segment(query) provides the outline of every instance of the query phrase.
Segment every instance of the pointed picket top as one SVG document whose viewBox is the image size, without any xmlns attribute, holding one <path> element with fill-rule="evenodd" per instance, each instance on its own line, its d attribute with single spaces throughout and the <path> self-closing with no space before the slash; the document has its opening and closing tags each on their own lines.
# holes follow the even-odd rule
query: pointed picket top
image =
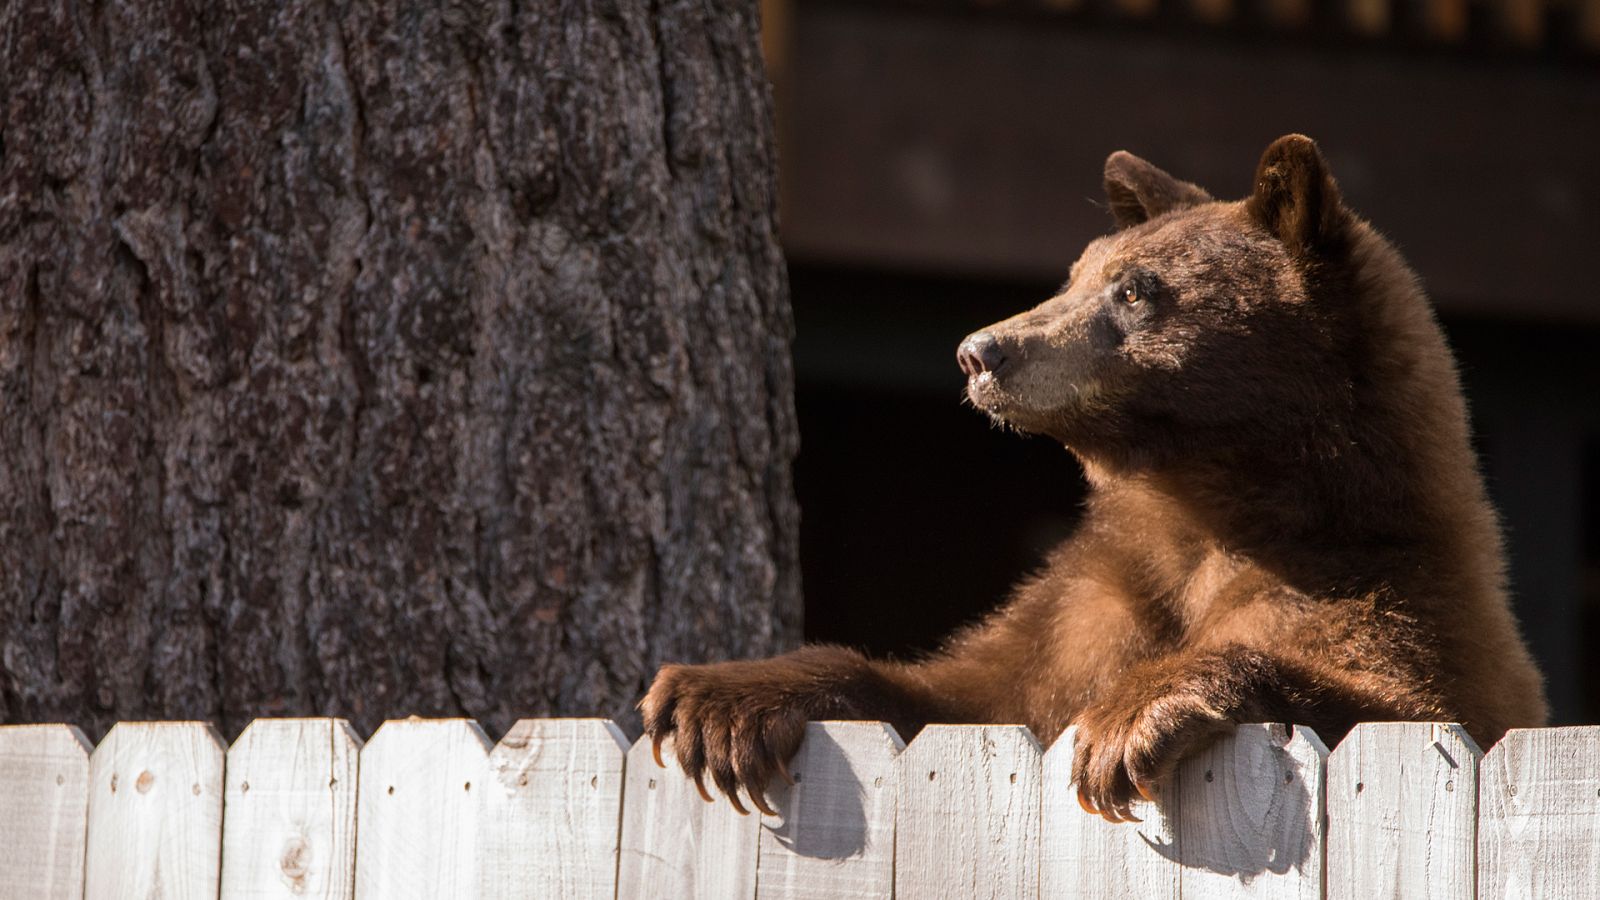
<svg viewBox="0 0 1600 900">
<path fill-rule="evenodd" d="M 1042 752 L 1033 735 L 1021 725 L 932 725 L 925 728 L 897 758 L 896 896 L 908 900 L 930 897 L 999 899 L 1038 897 Z"/>
<path fill-rule="evenodd" d="M 1487 753 L 1479 767 L 1478 896 L 1487 900 L 1514 897 L 1592 900 L 1600 897 L 1600 726 L 1513 729 Z"/>
<path fill-rule="evenodd" d="M 1359 724 L 1329 756 L 1326 792 L 1329 824 L 1327 855 L 1328 899 L 1368 900 L 1375 897 L 1473 898 L 1475 889 L 1477 781 L 1481 750 L 1461 726 L 1453 723 L 1388 722 Z"/>
<path fill-rule="evenodd" d="M 609 900 L 614 897 L 625 760 L 629 745 L 620 728 L 608 719 L 525 719 L 517 722 L 489 754 L 487 776 L 480 792 L 479 897 L 487 900 L 521 898 L 561 898 L 565 900 Z"/>
<path fill-rule="evenodd" d="M 214 900 L 219 890 L 225 744 L 208 722 L 126 722 L 115 725 L 91 755 L 85 893 L 87 900 L 158 896 L 166 900 Z"/>
<path fill-rule="evenodd" d="M 13 900 L 79 900 L 83 897 L 87 825 L 87 801 L 91 747 L 79 728 L 65 725 L 0 725 L 0 847 L 7 864 L 0 866 L 0 896 Z"/>
<path fill-rule="evenodd" d="M 763 900 L 789 898 L 880 898 L 892 895 L 894 882 L 894 833 L 897 790 L 894 761 L 905 745 L 893 728 L 884 723 L 831 721 L 808 723 L 804 740 L 788 767 L 796 783 L 793 787 L 775 778 L 766 793 L 778 817 L 764 817 L 759 849 L 758 894 Z"/>
<path fill-rule="evenodd" d="M 1325 825 L 1324 784 L 1327 747 L 1311 729 L 1273 724 L 1247 724 L 1181 763 L 1176 780 L 1178 795 L 1176 846 L 1169 851 L 1181 866 L 1181 894 L 1186 899 L 1250 897 L 1318 899 L 1323 893 Z"/>
<path fill-rule="evenodd" d="M 1077 728 L 1069 727 L 1045 753 L 1042 779 L 1041 896 L 1049 898 L 1129 898 L 1139 900 L 1179 896 L 1180 869 L 1171 851 L 1176 839 L 1177 792 L 1169 788 L 1158 803 L 1136 801 L 1131 810 L 1141 822 L 1114 824 L 1081 809 L 1072 774 Z"/>
<path fill-rule="evenodd" d="M 412 719 L 386 721 L 362 749 L 359 761 L 358 819 L 359 839 L 356 862 L 356 897 L 360 900 L 474 900 L 478 885 L 478 801 L 474 791 L 482 792 L 489 774 L 487 762 L 491 743 L 476 721 L 465 719 Z"/>
<path fill-rule="evenodd" d="M 617 894 L 618 900 L 692 897 L 701 900 L 749 900 L 755 896 L 758 846 L 761 818 L 757 815 L 739 815 L 726 798 L 714 793 L 715 802 L 707 803 L 675 762 L 670 738 L 663 746 L 664 769 L 655 762 L 649 735 L 637 740 L 627 755 Z"/>
<path fill-rule="evenodd" d="M 311 897 L 320 900 L 348 900 L 354 896 L 358 764 L 362 743 L 346 720 L 333 718 L 256 719 L 241 734 L 227 754 L 222 859 L 222 896 L 230 899 Z"/>
</svg>

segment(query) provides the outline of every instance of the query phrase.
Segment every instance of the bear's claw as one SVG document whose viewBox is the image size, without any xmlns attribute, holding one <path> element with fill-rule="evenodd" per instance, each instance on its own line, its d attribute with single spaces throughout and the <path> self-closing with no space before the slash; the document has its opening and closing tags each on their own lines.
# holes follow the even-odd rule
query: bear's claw
<svg viewBox="0 0 1600 900">
<path fill-rule="evenodd" d="M 673 739 L 672 752 L 702 798 L 714 803 L 715 795 L 706 783 L 707 777 L 740 815 L 749 815 L 751 806 L 765 815 L 779 815 L 763 794 L 774 774 L 790 785 L 796 784 L 785 763 L 802 741 L 807 717 L 801 705 L 775 704 L 765 698 L 781 693 L 782 683 L 769 684 L 762 663 L 726 663 L 706 666 L 665 666 L 639 706 L 656 763 L 667 767 L 663 746 L 669 736 Z M 783 674 L 780 670 L 770 680 L 777 682 Z"/>
</svg>

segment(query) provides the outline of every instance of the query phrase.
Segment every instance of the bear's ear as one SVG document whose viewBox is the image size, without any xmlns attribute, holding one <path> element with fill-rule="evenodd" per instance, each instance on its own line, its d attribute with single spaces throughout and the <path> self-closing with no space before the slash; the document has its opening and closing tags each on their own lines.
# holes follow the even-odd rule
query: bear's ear
<svg viewBox="0 0 1600 900">
<path fill-rule="evenodd" d="M 1292 134 L 1277 139 L 1267 148 L 1256 169 L 1253 192 L 1246 205 L 1251 216 L 1284 243 L 1292 254 L 1306 255 L 1330 248 L 1343 236 L 1348 218 L 1339 190 L 1315 142 L 1303 135 Z"/>
<path fill-rule="evenodd" d="M 1125 151 L 1116 151 L 1107 158 L 1104 170 L 1104 187 L 1113 217 L 1119 229 L 1136 225 L 1167 212 L 1209 201 L 1213 199 L 1204 189 L 1188 182 L 1181 181 L 1146 161 Z"/>
</svg>

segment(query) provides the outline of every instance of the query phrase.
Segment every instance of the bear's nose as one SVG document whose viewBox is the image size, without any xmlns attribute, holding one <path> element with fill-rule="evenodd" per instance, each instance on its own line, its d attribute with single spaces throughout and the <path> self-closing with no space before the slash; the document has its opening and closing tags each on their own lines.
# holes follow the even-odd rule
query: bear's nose
<svg viewBox="0 0 1600 900">
<path fill-rule="evenodd" d="M 1004 363 L 1005 358 L 997 340 L 988 332 L 978 332 L 968 337 L 959 344 L 957 355 L 958 363 L 963 371 L 969 378 L 984 372 L 996 373 Z"/>
</svg>

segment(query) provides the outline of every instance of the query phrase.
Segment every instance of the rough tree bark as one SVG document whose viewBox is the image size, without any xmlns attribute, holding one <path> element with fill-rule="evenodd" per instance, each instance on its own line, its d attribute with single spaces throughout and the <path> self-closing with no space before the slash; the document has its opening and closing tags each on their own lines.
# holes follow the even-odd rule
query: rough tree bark
<svg viewBox="0 0 1600 900">
<path fill-rule="evenodd" d="M 525 714 L 627 715 L 659 662 L 769 654 L 798 640 L 800 619 L 789 308 L 775 230 L 775 147 L 754 2 L 297 0 L 39 2 L 0 4 L 0 722 L 67 719 L 101 732 L 117 719 L 206 717 L 233 733 L 254 715 L 337 714 L 369 730 L 386 716 L 469 714 L 496 730 Z"/>
</svg>

